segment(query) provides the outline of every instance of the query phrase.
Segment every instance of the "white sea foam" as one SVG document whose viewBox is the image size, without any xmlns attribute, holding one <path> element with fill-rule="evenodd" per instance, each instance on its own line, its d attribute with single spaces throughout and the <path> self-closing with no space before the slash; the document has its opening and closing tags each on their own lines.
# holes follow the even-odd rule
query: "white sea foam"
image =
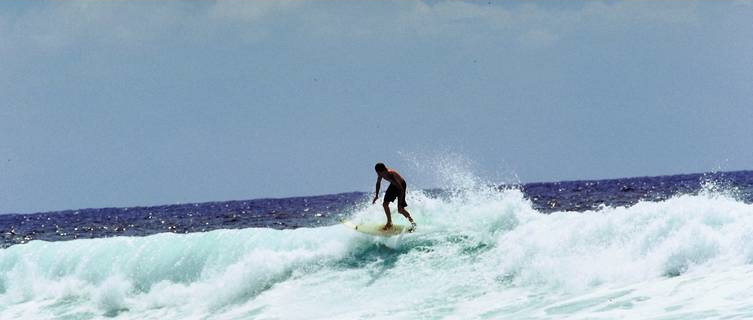
<svg viewBox="0 0 753 320">
<path fill-rule="evenodd" d="M 457 189 L 452 196 L 437 198 L 411 191 L 409 209 L 419 224 L 417 233 L 386 239 L 368 237 L 339 226 L 285 230 L 260 229 L 226 230 L 181 235 L 161 234 L 138 238 L 115 238 L 52 242 L 35 241 L 0 250 L 0 318 L 60 318 L 83 319 L 110 317 L 128 319 L 214 318 L 221 319 L 280 318 L 284 319 L 427 318 L 583 319 L 588 318 L 692 318 L 753 317 L 752 285 L 749 279 L 753 271 L 753 206 L 715 191 L 672 198 L 661 202 L 642 202 L 628 208 L 605 208 L 597 212 L 540 214 L 518 190 L 497 191 L 477 185 Z M 365 205 L 351 214 L 354 220 L 384 221 L 381 205 Z M 402 217 L 394 216 L 396 223 L 406 223 Z"/>
</svg>

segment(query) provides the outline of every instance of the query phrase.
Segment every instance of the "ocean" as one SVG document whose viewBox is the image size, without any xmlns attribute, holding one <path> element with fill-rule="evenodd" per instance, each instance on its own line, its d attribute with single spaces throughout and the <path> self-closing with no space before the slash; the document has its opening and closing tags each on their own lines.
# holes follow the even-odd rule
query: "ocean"
<svg viewBox="0 0 753 320">
<path fill-rule="evenodd" d="M 357 233 L 338 224 L 344 217 L 358 222 L 382 222 L 385 218 L 381 206 L 371 205 L 369 193 L 355 192 L 331 195 L 139 207 L 86 209 L 38 213 L 0 215 L 0 319 L 753 319 L 753 171 L 741 171 L 603 180 L 498 185 L 476 181 L 444 189 L 413 190 L 409 184 L 408 208 L 419 226 L 415 232 L 385 239 Z M 394 223 L 407 224 L 404 218 L 393 211 Z"/>
</svg>

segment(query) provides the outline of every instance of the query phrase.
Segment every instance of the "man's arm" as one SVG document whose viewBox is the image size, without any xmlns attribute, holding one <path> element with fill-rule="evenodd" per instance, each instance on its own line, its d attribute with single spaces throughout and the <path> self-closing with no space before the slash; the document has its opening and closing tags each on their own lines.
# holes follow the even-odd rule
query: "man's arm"
<svg viewBox="0 0 753 320">
<path fill-rule="evenodd" d="M 376 188 L 375 195 L 372 201 L 372 204 L 374 204 L 378 198 L 382 177 L 380 176 L 379 175 L 376 184 Z"/>
</svg>

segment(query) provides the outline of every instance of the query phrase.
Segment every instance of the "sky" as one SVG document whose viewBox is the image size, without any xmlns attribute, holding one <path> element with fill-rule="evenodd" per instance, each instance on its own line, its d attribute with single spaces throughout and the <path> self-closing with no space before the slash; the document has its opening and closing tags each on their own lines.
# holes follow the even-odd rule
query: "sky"
<svg viewBox="0 0 753 320">
<path fill-rule="evenodd" d="M 470 176 L 492 183 L 574 180 L 753 169 L 753 1 L 358 1 L 27 1 L 2 1 L 0 11 L 0 213 L 20 213 L 94 207 L 112 207 L 313 195 L 374 189 L 374 162 L 381 161 L 401 172 L 412 188 L 445 187 Z"/>
</svg>

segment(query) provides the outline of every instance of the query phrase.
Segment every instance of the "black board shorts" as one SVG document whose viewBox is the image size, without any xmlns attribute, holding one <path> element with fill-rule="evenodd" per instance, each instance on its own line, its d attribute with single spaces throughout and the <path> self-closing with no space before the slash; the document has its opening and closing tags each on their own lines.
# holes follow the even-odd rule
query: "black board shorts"
<svg viewBox="0 0 753 320">
<path fill-rule="evenodd" d="M 391 183 L 387 189 L 384 196 L 384 203 L 388 203 L 392 202 L 397 198 L 399 197 L 400 191 Z M 398 207 L 407 207 L 407 204 L 404 199 L 403 201 L 398 201 Z M 405 190 L 407 190 L 407 184 L 403 181 L 402 185 Z"/>
</svg>

